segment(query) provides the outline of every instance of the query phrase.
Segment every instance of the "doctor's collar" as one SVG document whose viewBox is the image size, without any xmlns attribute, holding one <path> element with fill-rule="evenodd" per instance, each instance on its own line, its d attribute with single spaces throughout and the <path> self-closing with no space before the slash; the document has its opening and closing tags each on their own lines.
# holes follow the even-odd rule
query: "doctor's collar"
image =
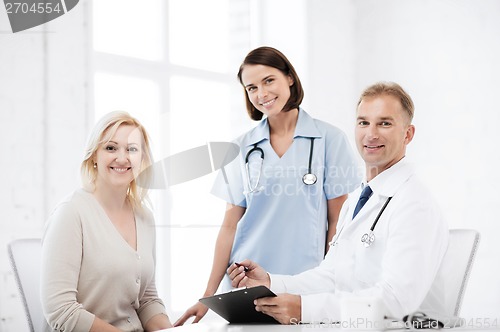
<svg viewBox="0 0 500 332">
<path fill-rule="evenodd" d="M 374 178 L 368 182 L 363 181 L 361 189 L 363 189 L 365 185 L 369 185 L 373 192 L 386 197 L 393 196 L 402 183 L 404 182 L 414 173 L 413 168 L 410 163 L 405 160 L 405 158 L 403 158 L 395 164 L 390 167 L 379 174 Z"/>
</svg>

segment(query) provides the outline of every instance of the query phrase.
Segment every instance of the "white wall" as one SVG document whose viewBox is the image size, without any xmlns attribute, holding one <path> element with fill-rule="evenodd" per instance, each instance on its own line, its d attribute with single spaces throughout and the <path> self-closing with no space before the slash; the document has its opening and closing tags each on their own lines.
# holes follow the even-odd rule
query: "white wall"
<svg viewBox="0 0 500 332">
<path fill-rule="evenodd" d="M 4 175 L 0 197 L 2 216 L 0 223 L 0 331 L 24 331 L 28 329 L 7 256 L 6 244 L 16 238 L 41 236 L 45 220 L 52 209 L 61 198 L 79 185 L 78 170 L 87 133 L 90 100 L 88 94 L 88 32 L 86 28 L 86 6 L 84 1 L 62 17 L 43 26 L 12 35 L 5 10 L 0 9 L 0 122 L 2 126 L 0 137 L 4 151 L 0 164 L 0 174 Z"/>
<path fill-rule="evenodd" d="M 253 47 L 257 47 L 262 45 L 271 46 L 278 49 L 285 54 L 292 63 L 299 74 L 303 84 L 307 82 L 309 76 L 307 71 L 308 63 L 307 53 L 308 37 L 307 31 L 308 17 L 306 14 L 307 10 L 307 0 L 258 0 L 259 5 L 255 15 L 256 34 Z"/>
<path fill-rule="evenodd" d="M 368 85 L 381 80 L 395 81 L 401 84 L 413 97 L 416 107 L 415 119 L 416 135 L 409 148 L 408 157 L 414 162 L 441 205 L 451 228 L 474 228 L 480 230 L 482 236 L 480 248 L 463 305 L 462 315 L 473 318 L 497 317 L 500 310 L 500 285 L 498 281 L 500 249 L 495 241 L 500 228 L 497 209 L 500 204 L 500 195 L 493 192 L 500 183 L 496 176 L 499 157 L 496 151 L 496 126 L 500 118 L 499 107 L 496 102 L 500 86 L 500 2 L 492 0 L 477 1 L 469 0 L 410 0 L 406 1 L 388 0 L 346 0 L 334 1 L 312 0 L 309 7 L 311 74 L 314 78 L 308 88 L 315 96 L 310 101 L 312 110 L 322 110 L 319 116 L 352 133 L 355 106 L 359 93 Z"/>
<path fill-rule="evenodd" d="M 357 89 L 357 50 L 355 37 L 357 22 L 355 1 L 328 1 L 314 0 L 308 2 L 308 43 L 306 49 L 309 58 L 308 71 L 310 78 L 310 84 L 304 87 L 308 104 L 307 111 L 313 115 L 337 126 L 346 132 L 349 137 L 353 140 L 353 132 L 352 127 L 354 116 L 353 105 L 359 93 Z"/>
</svg>

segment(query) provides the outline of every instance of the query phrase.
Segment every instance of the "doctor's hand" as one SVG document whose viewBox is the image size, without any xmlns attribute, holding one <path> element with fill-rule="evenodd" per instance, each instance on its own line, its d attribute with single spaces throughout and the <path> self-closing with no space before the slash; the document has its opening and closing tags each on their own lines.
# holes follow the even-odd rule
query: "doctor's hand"
<svg viewBox="0 0 500 332">
<path fill-rule="evenodd" d="M 270 288 L 270 278 L 267 272 L 260 266 L 256 263 L 249 260 L 245 260 L 239 263 L 235 263 L 231 264 L 227 270 L 227 274 L 230 276 L 232 286 L 236 288 L 243 287 L 251 287 L 263 285 Z"/>
<path fill-rule="evenodd" d="M 285 294 L 280 294 L 275 297 L 267 297 L 258 299 L 254 301 L 257 311 L 264 313 L 272 317 L 280 323 L 287 325 L 294 324 L 298 324 L 301 320 L 301 298 L 299 295 Z"/>
<path fill-rule="evenodd" d="M 186 311 L 174 324 L 174 327 L 181 326 L 191 317 L 195 317 L 192 323 L 197 323 L 204 317 L 208 310 L 209 309 L 205 305 L 200 302 L 199 302 L 194 305 L 188 309 Z"/>
</svg>

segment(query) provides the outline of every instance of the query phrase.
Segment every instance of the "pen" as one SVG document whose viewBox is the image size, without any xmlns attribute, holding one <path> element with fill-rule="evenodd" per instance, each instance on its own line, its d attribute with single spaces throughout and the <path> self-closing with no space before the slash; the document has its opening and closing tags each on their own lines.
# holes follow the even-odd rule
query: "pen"
<svg viewBox="0 0 500 332">
<path fill-rule="evenodd" d="M 244 272 L 248 272 L 249 270 L 249 268 L 245 266 L 244 267 Z M 235 265 L 239 267 L 244 265 L 241 264 L 236 262 L 235 262 Z"/>
</svg>

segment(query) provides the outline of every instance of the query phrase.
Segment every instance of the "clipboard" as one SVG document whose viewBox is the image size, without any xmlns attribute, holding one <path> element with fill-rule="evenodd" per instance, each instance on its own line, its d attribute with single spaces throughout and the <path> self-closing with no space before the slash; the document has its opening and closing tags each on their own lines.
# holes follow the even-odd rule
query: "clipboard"
<svg viewBox="0 0 500 332">
<path fill-rule="evenodd" d="M 257 287 L 245 288 L 241 288 L 225 293 L 199 299 L 199 301 L 215 312 L 230 323 L 233 324 L 280 324 L 273 318 L 265 314 L 255 310 L 254 300 L 263 297 L 274 297 L 277 295 L 264 286 L 255 286 Z"/>
</svg>

